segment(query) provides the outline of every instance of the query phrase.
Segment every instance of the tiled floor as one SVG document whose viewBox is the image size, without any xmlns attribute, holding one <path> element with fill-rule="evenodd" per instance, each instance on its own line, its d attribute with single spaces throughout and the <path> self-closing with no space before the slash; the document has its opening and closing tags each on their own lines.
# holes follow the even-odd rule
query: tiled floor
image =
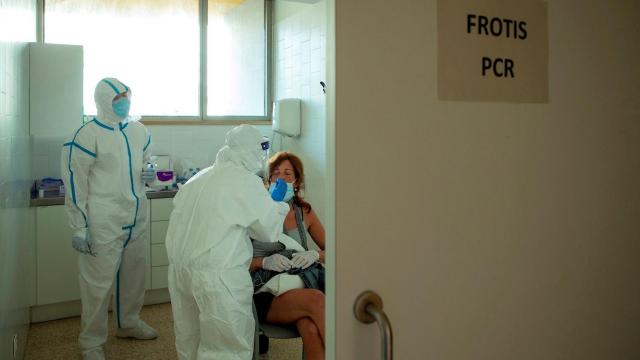
<svg viewBox="0 0 640 360">
<path fill-rule="evenodd" d="M 104 348 L 107 359 L 125 359 L 172 360 L 177 359 L 174 343 L 173 323 L 170 303 L 157 305 L 145 306 L 141 313 L 141 318 L 150 325 L 157 329 L 160 335 L 158 339 L 150 341 L 140 341 L 115 338 L 113 329 Z M 72 318 L 33 324 L 31 325 L 27 341 L 26 360 L 80 359 L 77 342 L 80 326 L 80 318 Z M 299 360 L 302 356 L 302 347 L 301 339 L 281 340 L 271 339 L 269 353 L 261 355 L 260 359 L 281 360 Z M 114 328 L 113 319 L 110 313 L 110 329 Z"/>
</svg>

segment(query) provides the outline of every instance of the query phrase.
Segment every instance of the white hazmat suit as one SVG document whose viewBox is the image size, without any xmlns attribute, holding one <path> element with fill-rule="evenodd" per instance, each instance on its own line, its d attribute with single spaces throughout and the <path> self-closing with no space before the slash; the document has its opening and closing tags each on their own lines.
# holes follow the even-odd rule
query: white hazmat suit
<svg viewBox="0 0 640 360">
<path fill-rule="evenodd" d="M 226 134 L 226 144 L 218 153 L 214 165 L 201 171 L 181 188 L 175 198 L 167 234 L 166 244 L 169 260 L 168 283 L 173 310 L 177 352 L 180 359 L 219 359 L 252 359 L 254 330 L 255 324 L 252 309 L 253 287 L 249 272 L 249 267 L 252 256 L 251 238 L 261 241 L 276 241 L 282 231 L 284 219 L 290 207 L 285 203 L 273 201 L 256 173 L 263 169 L 266 160 L 261 147 L 262 137 L 258 130 L 248 125 L 240 125 Z"/>
<path fill-rule="evenodd" d="M 114 313 L 119 337 L 132 337 L 144 339 L 156 338 L 158 333 L 139 319 L 139 312 L 143 304 L 145 280 L 145 242 L 143 236 L 147 230 L 148 206 L 141 174 L 144 164 L 150 155 L 150 136 L 144 125 L 136 121 L 124 121 L 128 117 L 116 115 L 112 106 L 112 100 L 121 93 L 131 94 L 129 88 L 115 78 L 107 78 L 100 81 L 96 87 L 94 97 L 97 108 L 97 117 L 81 126 L 62 149 L 62 176 L 68 190 L 65 203 L 73 233 L 73 245 L 79 252 L 79 279 L 82 304 L 80 346 L 85 358 L 103 359 L 101 347 L 107 340 L 107 315 L 110 291 L 114 291 Z M 77 243 L 85 244 L 84 250 L 77 247 Z"/>
</svg>

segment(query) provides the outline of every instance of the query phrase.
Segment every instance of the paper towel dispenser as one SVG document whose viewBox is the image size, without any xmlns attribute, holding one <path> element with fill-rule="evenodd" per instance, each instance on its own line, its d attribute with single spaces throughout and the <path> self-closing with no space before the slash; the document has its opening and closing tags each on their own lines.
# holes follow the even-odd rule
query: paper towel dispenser
<svg viewBox="0 0 640 360">
<path fill-rule="evenodd" d="M 300 132 L 301 103 L 300 99 L 292 98 L 284 99 L 274 101 L 273 108 L 273 130 L 280 134 L 291 137 L 298 136 Z"/>
</svg>

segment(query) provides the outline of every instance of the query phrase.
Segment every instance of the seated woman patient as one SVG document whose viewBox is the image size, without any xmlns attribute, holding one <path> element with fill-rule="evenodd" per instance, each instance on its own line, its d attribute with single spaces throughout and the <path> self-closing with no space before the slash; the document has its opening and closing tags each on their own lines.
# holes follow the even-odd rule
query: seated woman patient
<svg viewBox="0 0 640 360">
<path fill-rule="evenodd" d="M 312 239 L 321 251 L 312 250 L 296 253 L 291 260 L 281 255 L 277 254 L 266 257 L 254 257 L 251 263 L 251 271 L 262 269 L 278 271 L 284 271 L 297 267 L 305 267 L 316 261 L 324 262 L 325 231 L 317 215 L 313 210 L 310 204 L 303 200 L 300 192 L 304 187 L 304 171 L 302 161 L 295 155 L 285 152 L 278 152 L 269 161 L 269 179 L 272 184 L 279 179 L 286 181 L 293 190 L 284 200 L 289 202 L 290 208 L 284 222 L 284 233 L 297 241 L 307 250 L 307 239 Z M 308 288 L 290 290 L 278 296 L 272 294 L 268 292 L 261 292 L 254 295 L 254 300 L 260 322 L 276 324 L 292 324 L 296 326 L 302 338 L 305 360 L 324 359 L 325 321 L 324 293 L 319 290 Z"/>
</svg>

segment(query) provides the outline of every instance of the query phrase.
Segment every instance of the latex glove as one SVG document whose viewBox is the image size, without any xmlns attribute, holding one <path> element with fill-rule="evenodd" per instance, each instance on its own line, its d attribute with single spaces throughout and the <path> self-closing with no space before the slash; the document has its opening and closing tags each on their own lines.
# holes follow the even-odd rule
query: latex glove
<svg viewBox="0 0 640 360">
<path fill-rule="evenodd" d="M 93 250 L 93 241 L 91 241 L 87 231 L 84 237 L 76 235 L 72 236 L 72 246 L 76 251 L 94 256 L 95 258 L 96 254 Z"/>
<path fill-rule="evenodd" d="M 156 176 L 154 167 L 152 164 L 148 163 L 144 169 L 142 171 L 141 177 L 144 182 L 151 182 L 155 179 L 155 175 Z"/>
<path fill-rule="evenodd" d="M 287 188 L 287 184 L 285 180 L 281 178 L 278 178 L 275 183 L 275 186 L 270 187 L 270 192 L 271 196 L 274 201 L 283 201 L 284 198 L 286 194 Z"/>
<path fill-rule="evenodd" d="M 291 260 L 284 256 L 279 254 L 274 254 L 263 258 L 262 263 L 262 267 L 263 269 L 281 272 L 289 270 L 292 266 Z"/>
<path fill-rule="evenodd" d="M 314 263 L 319 260 L 320 256 L 318 252 L 314 250 L 305 251 L 299 252 L 294 253 L 291 260 L 294 268 L 299 268 L 306 269 Z"/>
</svg>

